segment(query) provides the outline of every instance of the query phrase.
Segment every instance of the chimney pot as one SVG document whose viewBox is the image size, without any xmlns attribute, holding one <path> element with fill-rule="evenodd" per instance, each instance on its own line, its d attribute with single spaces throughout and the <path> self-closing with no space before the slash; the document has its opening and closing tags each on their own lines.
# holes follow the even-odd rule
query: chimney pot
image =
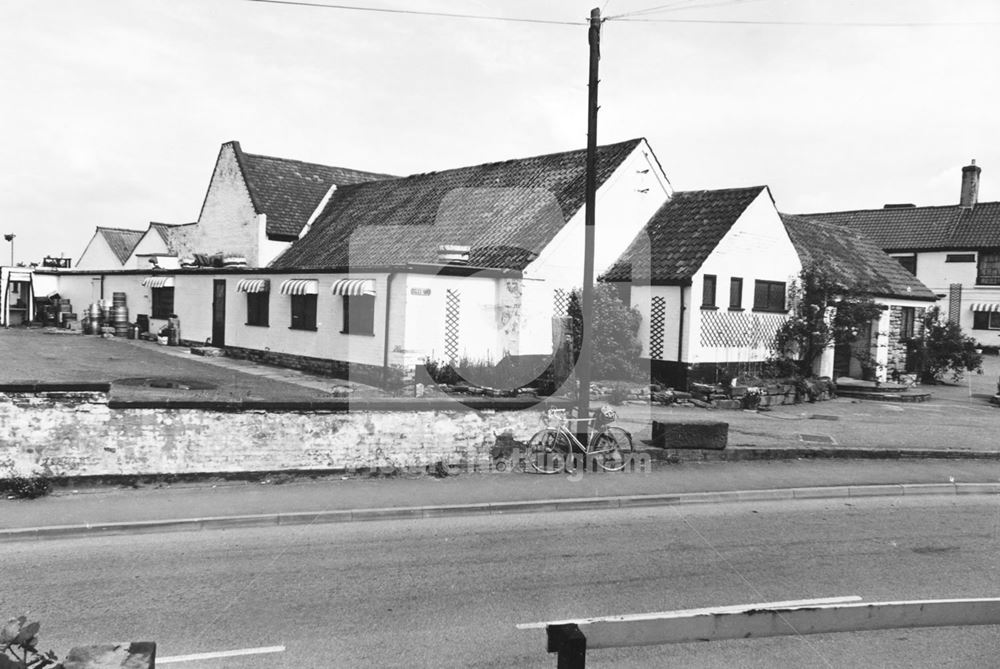
<svg viewBox="0 0 1000 669">
<path fill-rule="evenodd" d="M 979 177 L 981 172 L 981 168 L 976 166 L 974 158 L 970 164 L 962 168 L 962 178 L 960 200 L 960 208 L 972 209 L 977 202 L 978 198 Z"/>
</svg>

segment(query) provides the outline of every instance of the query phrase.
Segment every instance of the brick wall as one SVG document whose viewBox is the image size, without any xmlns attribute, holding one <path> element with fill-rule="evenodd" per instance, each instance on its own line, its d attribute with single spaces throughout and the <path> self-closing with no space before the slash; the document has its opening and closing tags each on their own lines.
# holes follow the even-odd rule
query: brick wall
<svg viewBox="0 0 1000 669">
<path fill-rule="evenodd" d="M 0 393 L 0 479 L 13 473 L 24 475 L 36 473 L 62 477 L 192 474 L 294 470 L 347 470 L 383 467 L 421 467 L 441 461 L 450 464 L 487 463 L 497 440 L 525 442 L 541 427 L 541 407 L 512 411 L 438 410 L 416 411 L 254 411 L 232 412 L 191 409 L 112 409 L 103 393 L 69 393 L 56 394 Z"/>
<path fill-rule="evenodd" d="M 229 346 L 225 346 L 227 357 L 241 359 L 335 377 L 378 386 L 382 384 L 383 367 L 329 359 L 317 358 L 274 351 L 267 351 Z"/>
</svg>

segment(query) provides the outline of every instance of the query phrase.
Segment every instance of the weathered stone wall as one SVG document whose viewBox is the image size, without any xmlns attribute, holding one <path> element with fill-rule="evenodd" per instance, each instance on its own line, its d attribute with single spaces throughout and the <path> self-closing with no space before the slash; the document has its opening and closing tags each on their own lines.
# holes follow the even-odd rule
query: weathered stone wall
<svg viewBox="0 0 1000 669">
<path fill-rule="evenodd" d="M 889 308 L 888 350 L 887 354 L 889 378 L 906 373 L 908 365 L 908 352 L 907 339 L 902 338 L 903 314 L 903 306 L 894 305 Z M 925 308 L 919 307 L 914 309 L 913 337 L 922 337 L 924 328 L 923 321 L 926 312 Z"/>
<path fill-rule="evenodd" d="M 200 409 L 114 408 L 103 393 L 0 393 L 0 476 L 39 474 L 57 477 L 191 474 L 296 470 L 346 470 L 385 467 L 421 467 L 441 461 L 448 464 L 486 463 L 498 439 L 525 442 L 541 427 L 542 406 L 531 409 L 504 411 L 479 411 L 465 408 L 407 411 L 213 411 Z"/>
</svg>

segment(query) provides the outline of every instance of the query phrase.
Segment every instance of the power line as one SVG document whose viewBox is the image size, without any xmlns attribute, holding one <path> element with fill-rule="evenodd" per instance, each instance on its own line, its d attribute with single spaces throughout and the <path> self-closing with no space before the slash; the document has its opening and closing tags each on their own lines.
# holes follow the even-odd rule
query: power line
<svg viewBox="0 0 1000 669">
<path fill-rule="evenodd" d="M 854 22 L 796 21 L 716 19 L 654 19 L 609 17 L 605 20 L 614 20 L 620 23 L 675 23 L 708 24 L 758 25 L 791 26 L 838 27 L 898 27 L 905 28 L 928 27 L 962 27 L 993 26 L 1000 25 L 998 21 L 946 22 Z"/>
<path fill-rule="evenodd" d="M 539 19 L 452 13 L 382 8 L 307 2 L 296 0 L 245 0 L 253 2 L 320 8 L 395 14 L 400 14 L 478 20 L 485 20 L 554 25 L 569 25 L 576 26 L 585 25 L 589 22 L 584 20 L 576 21 L 563 21 Z"/>
</svg>

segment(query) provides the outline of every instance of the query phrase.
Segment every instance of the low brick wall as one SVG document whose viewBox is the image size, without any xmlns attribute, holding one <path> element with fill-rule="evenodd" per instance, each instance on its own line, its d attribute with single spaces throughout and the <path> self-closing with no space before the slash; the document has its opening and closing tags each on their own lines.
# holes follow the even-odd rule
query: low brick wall
<svg viewBox="0 0 1000 669">
<path fill-rule="evenodd" d="M 473 409 L 455 403 L 415 410 L 366 410 L 355 404 L 348 410 L 225 411 L 194 408 L 110 407 L 105 392 L 9 392 L 0 394 L 0 478 L 38 473 L 56 477 L 86 477 L 156 475 L 179 475 L 296 470 L 347 470 L 398 467 L 421 467 L 440 462 L 453 465 L 489 462 L 496 443 L 525 442 L 541 427 L 540 418 L 546 404 L 509 410 Z"/>
<path fill-rule="evenodd" d="M 378 386 L 383 384 L 384 367 L 291 354 L 230 346 L 226 346 L 225 350 L 228 357 L 299 370 Z"/>
</svg>

